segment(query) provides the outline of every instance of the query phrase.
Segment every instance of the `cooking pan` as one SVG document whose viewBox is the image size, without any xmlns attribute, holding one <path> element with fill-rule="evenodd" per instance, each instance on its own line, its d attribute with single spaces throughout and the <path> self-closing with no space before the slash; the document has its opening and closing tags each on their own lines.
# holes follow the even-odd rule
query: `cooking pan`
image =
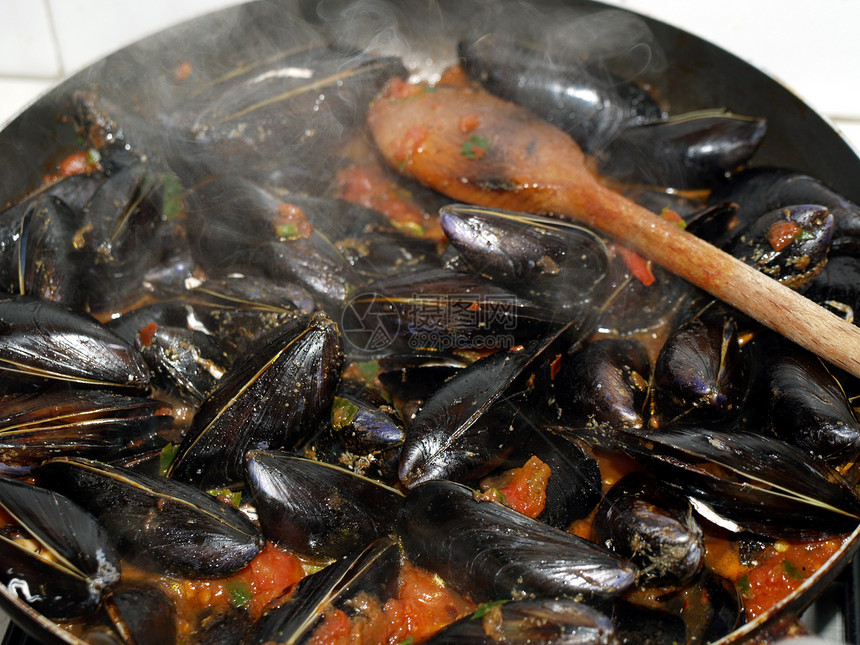
<svg viewBox="0 0 860 645">
<path fill-rule="evenodd" d="M 568 47 L 599 46 L 650 84 L 673 113 L 718 107 L 767 118 L 768 133 L 752 164 L 785 166 L 817 176 L 853 201 L 860 201 L 860 158 L 828 123 L 783 86 L 745 62 L 706 41 L 661 22 L 591 1 L 532 0 L 531 4 L 485 0 L 436 1 L 326 0 L 319 2 L 297 0 L 293 2 L 257 2 L 224 9 L 171 28 L 122 49 L 73 76 L 35 102 L 0 133 L 0 204 L 8 203 L 37 186 L 46 169 L 75 146 L 69 130 L 57 120 L 76 91 L 90 88 L 141 123 L 140 133 L 156 149 L 166 119 L 185 99 L 189 88 L 172 80 L 178 64 L 189 61 L 198 79 L 217 76 L 237 66 L 323 33 L 338 42 L 402 57 L 412 75 L 433 81 L 455 58 L 456 41 L 474 30 L 505 30 L 526 24 L 549 31 Z M 843 569 L 857 549 L 860 532 L 858 528 L 826 564 L 774 608 L 719 642 L 738 642 L 766 630 L 779 630 L 799 614 Z M 14 620 L 43 642 L 79 642 L 37 614 L 0 585 L 0 596 Z"/>
</svg>

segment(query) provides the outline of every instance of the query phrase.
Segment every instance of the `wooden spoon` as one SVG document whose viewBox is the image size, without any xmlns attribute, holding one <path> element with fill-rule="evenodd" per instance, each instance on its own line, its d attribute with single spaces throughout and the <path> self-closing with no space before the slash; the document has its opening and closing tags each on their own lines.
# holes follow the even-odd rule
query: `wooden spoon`
<svg viewBox="0 0 860 645">
<path fill-rule="evenodd" d="M 600 184 L 586 168 L 585 157 L 576 143 L 566 134 L 522 108 L 484 92 L 467 88 L 414 86 L 395 79 L 371 107 L 367 121 L 380 152 L 394 168 L 455 199 L 481 205 L 536 213 L 551 212 L 575 219 L 613 237 L 648 258 L 830 362 L 860 378 L 860 329 L 742 262 Z"/>
</svg>

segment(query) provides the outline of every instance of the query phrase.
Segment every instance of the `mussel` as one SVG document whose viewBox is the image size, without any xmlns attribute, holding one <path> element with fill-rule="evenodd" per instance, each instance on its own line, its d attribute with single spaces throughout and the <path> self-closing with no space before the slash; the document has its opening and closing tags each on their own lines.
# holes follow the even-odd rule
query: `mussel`
<svg viewBox="0 0 860 645">
<path fill-rule="evenodd" d="M 455 589 L 482 601 L 554 596 L 605 598 L 617 596 L 632 585 L 636 574 L 635 566 L 598 545 L 541 523 L 493 502 L 476 502 L 471 490 L 465 486 L 441 480 L 433 480 L 416 486 L 406 497 L 399 521 L 399 535 L 407 557 L 416 564 L 436 572 Z"/>
<path fill-rule="evenodd" d="M 323 558 L 338 558 L 390 533 L 403 496 L 399 491 L 336 466 L 271 451 L 252 450 L 246 455 L 247 480 L 255 501 L 260 524 L 267 538 L 301 553 L 313 553 Z"/>
<path fill-rule="evenodd" d="M 241 569 L 261 550 L 263 541 L 258 528 L 237 509 L 192 486 L 161 477 L 147 475 L 127 469 L 80 458 L 57 458 L 49 461 L 40 468 L 37 476 L 40 483 L 53 490 L 61 490 L 100 519 L 123 553 L 139 565 L 160 573 L 197 579 L 227 576 Z"/>
<path fill-rule="evenodd" d="M 0 477 L 0 506 L 20 525 L 21 535 L 0 534 L 1 580 L 11 593 L 42 614 L 52 619 L 65 620 L 93 614 L 99 607 L 105 594 L 119 582 L 121 567 L 118 553 L 104 526 L 92 515 L 62 494 L 16 480 Z M 26 543 L 33 539 L 38 546 L 35 550 Z"/>
<path fill-rule="evenodd" d="M 216 487 L 244 479 L 244 455 L 249 449 L 294 448 L 311 437 L 320 418 L 331 403 L 342 359 L 338 332 L 334 323 L 323 313 L 300 316 L 270 335 L 256 355 L 251 355 L 230 370 L 200 406 L 168 472 L 169 477 L 203 487 Z"/>
</svg>

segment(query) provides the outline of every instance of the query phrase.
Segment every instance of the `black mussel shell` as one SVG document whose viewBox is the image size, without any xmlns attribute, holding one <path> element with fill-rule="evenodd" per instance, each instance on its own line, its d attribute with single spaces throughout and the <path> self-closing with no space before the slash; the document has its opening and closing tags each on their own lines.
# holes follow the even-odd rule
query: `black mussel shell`
<svg viewBox="0 0 860 645">
<path fill-rule="evenodd" d="M 566 316 L 549 307 L 522 297 L 502 286 L 477 275 L 438 269 L 403 275 L 374 283 L 369 287 L 350 296 L 342 316 L 342 327 L 350 354 L 380 356 L 407 348 L 413 352 L 453 352 L 466 349 L 505 349 L 568 321 Z M 581 323 L 585 317 L 571 316 Z"/>
<path fill-rule="evenodd" d="M 187 232 L 193 256 L 204 270 L 213 275 L 239 272 L 297 285 L 311 294 L 316 301 L 335 306 L 340 306 L 362 281 L 331 240 L 318 231 L 302 210 L 288 204 L 273 192 L 247 179 L 218 176 L 198 186 L 189 194 Z"/>
<path fill-rule="evenodd" d="M 653 432 L 617 431 L 624 450 L 664 482 L 678 488 L 691 499 L 696 509 L 718 523 L 734 530 L 745 529 L 768 537 L 814 537 L 850 532 L 860 523 L 860 499 L 856 490 L 834 469 L 798 448 L 775 438 L 740 432 L 725 432 L 710 428 L 677 426 Z"/>
<path fill-rule="evenodd" d="M 332 178 L 342 158 L 330 154 L 331 148 L 362 123 L 366 107 L 390 78 L 407 76 L 402 62 L 397 57 L 376 57 L 312 42 L 307 45 L 291 43 L 290 48 L 264 66 L 249 67 L 214 84 L 182 107 L 182 113 L 173 116 L 174 157 L 170 162 L 194 178 L 208 172 L 240 173 L 262 179 L 275 180 L 285 176 L 302 188 L 323 188 Z"/>
<path fill-rule="evenodd" d="M 710 187 L 722 181 L 728 173 L 739 168 L 749 160 L 763 140 L 766 130 L 766 119 L 737 115 L 721 110 L 707 110 L 678 115 L 626 128 L 596 153 L 600 172 L 605 175 L 622 181 L 686 189 Z"/>
<path fill-rule="evenodd" d="M 124 468 L 78 458 L 59 458 L 47 462 L 37 473 L 37 482 L 52 489 L 61 490 L 101 520 L 122 551 L 137 564 L 155 572 L 196 579 L 227 576 L 243 568 L 261 550 L 263 539 L 258 528 L 237 509 L 194 487 L 162 477 L 149 476 Z"/>
<path fill-rule="evenodd" d="M 476 500 L 471 490 L 459 484 L 434 479 L 417 486 L 407 495 L 398 524 L 400 537 L 407 558 L 416 564 L 440 575 L 444 581 L 458 591 L 480 601 L 533 595 L 537 597 L 555 596 L 608 598 L 622 593 L 633 584 L 637 569 L 632 564 L 593 543 L 542 523 L 496 503 Z"/>
<path fill-rule="evenodd" d="M 316 309 L 316 304 L 310 294 L 300 286 L 292 283 L 275 282 L 260 276 L 245 275 L 240 273 L 232 273 L 219 277 L 211 277 L 190 291 L 190 300 L 198 304 L 208 304 L 218 307 L 244 307 L 254 309 L 270 309 L 277 312 L 294 311 L 301 313 L 310 313 Z"/>
<path fill-rule="evenodd" d="M 556 384 L 556 401 L 559 411 L 559 422 L 570 426 L 610 428 L 615 427 L 642 428 L 647 418 L 646 403 L 649 393 L 651 377 L 651 364 L 645 348 L 636 339 L 608 337 L 595 340 L 586 344 L 572 354 L 563 356 Z"/>
<path fill-rule="evenodd" d="M 361 475 L 367 476 L 390 483 L 396 482 L 400 451 L 405 437 L 403 426 L 396 411 L 372 390 L 360 388 L 358 384 L 342 379 L 334 398 L 331 415 L 331 423 L 320 431 L 310 446 L 304 446 L 305 450 L 311 449 L 316 459 L 341 466 Z"/>
<path fill-rule="evenodd" d="M 174 420 L 164 412 L 170 406 L 154 399 L 126 396 L 103 390 L 74 390 L 43 391 L 6 396 L 0 399 L 0 463 L 6 466 L 35 466 L 49 458 L 62 455 L 86 456 L 106 460 L 120 458 L 151 449 L 160 449 L 163 443 L 157 434 Z"/>
<path fill-rule="evenodd" d="M 18 275 L 21 289 L 18 293 L 74 308 L 84 308 L 88 286 L 84 282 L 84 272 L 86 264 L 72 242 L 75 229 L 79 219 L 64 202 L 46 193 L 33 200 L 22 222 L 20 245 L 18 251 Z"/>
<path fill-rule="evenodd" d="M 229 368 L 236 348 L 212 336 L 196 330 L 179 327 L 160 326 L 151 324 L 137 332 L 134 345 L 148 363 L 154 384 L 196 406 L 217 387 L 219 381 Z"/>
<path fill-rule="evenodd" d="M 801 289 L 822 270 L 828 259 L 834 227 L 834 219 L 825 207 L 814 205 L 796 205 L 777 209 L 763 214 L 741 234 L 730 251 L 734 256 L 793 289 Z"/>
<path fill-rule="evenodd" d="M 169 228 L 167 219 L 170 209 L 177 209 L 181 187 L 170 187 L 178 180 L 173 176 L 166 176 L 144 163 L 137 163 L 122 169 L 104 182 L 84 209 L 76 231 L 71 238 L 82 255 L 78 263 L 85 267 L 84 283 L 87 290 L 86 308 L 91 311 L 116 311 L 138 299 L 144 275 L 162 260 L 161 243 L 171 243 L 171 238 L 160 235 L 164 228 Z"/>
<path fill-rule="evenodd" d="M 639 567 L 638 586 L 681 586 L 693 579 L 703 566 L 705 551 L 702 529 L 696 520 L 687 500 L 673 491 L 662 488 L 656 480 L 642 473 L 631 473 L 616 482 L 607 493 L 597 510 L 592 529 L 592 538 L 599 544 L 603 544 L 619 555 L 629 559 Z"/>
<path fill-rule="evenodd" d="M 467 73 L 494 94 L 524 106 L 567 133 L 588 153 L 597 151 L 627 126 L 662 117 L 662 110 L 644 88 L 634 82 L 616 75 L 601 65 L 570 58 L 547 58 L 545 47 L 489 33 L 477 39 L 459 42 L 458 51 Z"/>
<path fill-rule="evenodd" d="M 270 335 L 264 345 L 230 370 L 220 381 L 217 387 L 201 404 L 168 472 L 171 478 L 209 488 L 243 480 L 245 472 L 243 458 L 249 449 L 292 449 L 313 436 L 321 416 L 328 411 L 339 378 L 342 356 L 338 331 L 334 323 L 321 312 L 312 316 L 300 316 Z"/>
<path fill-rule="evenodd" d="M 252 450 L 246 456 L 247 482 L 253 495 L 262 531 L 268 539 L 295 551 L 325 558 L 339 558 L 391 532 L 404 495 L 395 489 L 336 466 L 280 453 Z"/>
<path fill-rule="evenodd" d="M 137 645 L 162 645 L 175 642 L 177 634 L 176 617 L 176 609 L 172 600 L 159 586 L 139 583 L 137 584 L 123 584 L 112 592 L 106 604 L 106 609 L 118 632 L 123 635 L 124 639 Z"/>
<path fill-rule="evenodd" d="M 860 455 L 860 427 L 854 409 L 840 383 L 816 355 L 773 335 L 756 337 L 751 346 L 758 367 L 753 390 L 745 415 L 745 423 L 749 430 L 772 434 L 837 467 L 856 462 Z"/>
<path fill-rule="evenodd" d="M 25 296 L 0 299 L 0 372 L 11 378 L 22 378 L 60 380 L 78 383 L 142 389 L 146 387 L 150 376 L 145 361 L 132 346 L 88 315 Z"/>
<path fill-rule="evenodd" d="M 603 241 L 588 229 L 566 222 L 527 214 L 461 204 L 444 206 L 440 211 L 440 222 L 449 240 L 471 270 L 504 285 L 519 295 L 567 309 L 580 306 L 597 297 L 609 269 L 609 254 Z"/>
<path fill-rule="evenodd" d="M 476 613 L 456 621 L 435 634 L 425 642 L 429 645 L 494 645 L 498 643 L 527 643 L 537 645 L 611 645 L 616 643 L 613 622 L 598 610 L 578 602 L 566 599 L 540 599 L 504 602 L 497 604 L 489 603 L 489 607 L 480 607 Z"/>
<path fill-rule="evenodd" d="M 400 459 L 399 474 L 401 483 L 408 488 L 433 479 L 467 481 L 481 477 L 500 465 L 514 446 L 520 443 L 524 430 L 532 422 L 528 411 L 535 398 L 544 394 L 536 384 L 547 362 L 552 362 L 557 355 L 555 348 L 564 332 L 557 332 L 544 338 L 534 340 L 506 351 L 499 351 L 477 361 L 448 380 L 428 399 L 407 429 Z"/>
<path fill-rule="evenodd" d="M 783 168 L 753 167 L 731 175 L 710 194 L 709 203 L 714 204 L 732 202 L 738 205 L 737 218 L 741 222 L 737 232 L 741 232 L 761 215 L 773 210 L 800 204 L 814 204 L 824 206 L 834 218 L 834 229 L 831 249 L 832 253 L 856 255 L 860 247 L 860 207 L 827 186 L 820 180 L 802 173 Z"/>
<path fill-rule="evenodd" d="M 60 620 L 72 619 L 93 613 L 101 604 L 103 594 L 118 583 L 120 578 L 120 561 L 112 539 L 99 521 L 72 500 L 55 492 L 12 479 L 0 477 L 0 506 L 25 529 L 28 537 L 36 542 L 44 555 L 11 538 L 0 536 L 0 581 L 20 600 L 47 617 Z"/>
<path fill-rule="evenodd" d="M 254 643 L 258 645 L 271 644 L 298 644 L 307 642 L 322 619 L 324 612 L 332 607 L 345 608 L 348 601 L 360 592 L 376 595 L 384 600 L 394 593 L 400 566 L 400 553 L 395 543 L 387 537 L 375 541 L 365 548 L 343 557 L 321 570 L 308 576 L 298 583 L 287 599 L 281 604 L 267 608 L 256 626 Z"/>
<path fill-rule="evenodd" d="M 653 386 L 653 401 L 654 415 L 659 425 L 710 423 L 727 422 L 737 417 L 747 392 L 747 369 L 738 340 L 737 328 L 733 319 L 706 315 L 689 319 L 669 335 L 659 353 L 655 364 Z"/>
</svg>

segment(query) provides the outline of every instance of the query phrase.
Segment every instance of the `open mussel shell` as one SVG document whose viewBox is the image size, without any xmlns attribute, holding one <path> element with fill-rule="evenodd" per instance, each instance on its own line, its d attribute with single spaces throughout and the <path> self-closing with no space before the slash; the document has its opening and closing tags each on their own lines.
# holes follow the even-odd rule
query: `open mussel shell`
<svg viewBox="0 0 860 645">
<path fill-rule="evenodd" d="M 406 497 L 398 523 L 398 531 L 406 556 L 411 562 L 438 574 L 455 589 L 480 601 L 515 598 L 532 595 L 538 597 L 553 596 L 607 598 L 619 595 L 633 584 L 637 569 L 632 564 L 595 544 L 544 524 L 496 503 L 476 501 L 471 489 L 453 482 L 434 480 L 416 486 Z"/>
<path fill-rule="evenodd" d="M 15 480 L 0 477 L 0 506 L 25 530 L 25 536 L 37 543 L 39 551 L 35 551 L 7 534 L 0 536 L 1 579 L 9 592 L 43 615 L 54 619 L 65 620 L 92 614 L 100 605 L 103 593 L 118 583 L 120 576 L 120 559 L 113 542 L 105 528 L 96 518 L 70 499 L 58 493 Z"/>
<path fill-rule="evenodd" d="M 730 251 L 734 256 L 793 289 L 800 289 L 817 276 L 827 263 L 833 237 L 834 218 L 825 207 L 811 204 L 804 204 L 785 207 L 764 213 L 742 233 Z"/>
<path fill-rule="evenodd" d="M 489 608 L 481 608 L 474 614 L 461 619 L 440 631 L 425 642 L 429 645 L 493 645 L 500 642 L 525 643 L 541 645 L 610 645 L 617 642 L 611 620 L 596 609 L 572 600 L 562 599 L 537 599 L 505 602 Z"/>
<path fill-rule="evenodd" d="M 618 431 L 622 449 L 668 484 L 678 488 L 692 500 L 697 510 L 704 510 L 711 519 L 737 530 L 744 529 L 767 536 L 810 538 L 853 531 L 860 520 L 860 497 L 855 489 L 834 469 L 798 448 L 774 438 L 741 432 L 724 432 L 709 428 L 679 426 L 651 432 Z"/>
<path fill-rule="evenodd" d="M 137 564 L 155 572 L 197 579 L 227 576 L 244 567 L 260 550 L 264 541 L 258 528 L 237 509 L 192 486 L 161 477 L 145 475 L 128 469 L 79 458 L 58 458 L 45 463 L 36 474 L 39 483 L 49 488 L 61 490 L 100 519 L 121 550 Z"/>
<path fill-rule="evenodd" d="M 625 476 L 612 486 L 598 507 L 592 529 L 593 540 L 599 544 L 604 544 L 617 554 L 634 562 L 639 568 L 638 586 L 669 586 L 678 587 L 690 581 L 701 569 L 704 563 L 705 547 L 702 530 L 687 500 L 670 489 L 664 488 L 655 480 L 640 471 Z"/>
<path fill-rule="evenodd" d="M 300 553 L 313 553 L 323 558 L 338 558 L 390 533 L 404 495 L 392 488 L 337 466 L 275 452 L 254 450 L 249 452 L 246 458 L 247 481 L 253 495 L 262 531 L 268 539 Z"/>
</svg>

